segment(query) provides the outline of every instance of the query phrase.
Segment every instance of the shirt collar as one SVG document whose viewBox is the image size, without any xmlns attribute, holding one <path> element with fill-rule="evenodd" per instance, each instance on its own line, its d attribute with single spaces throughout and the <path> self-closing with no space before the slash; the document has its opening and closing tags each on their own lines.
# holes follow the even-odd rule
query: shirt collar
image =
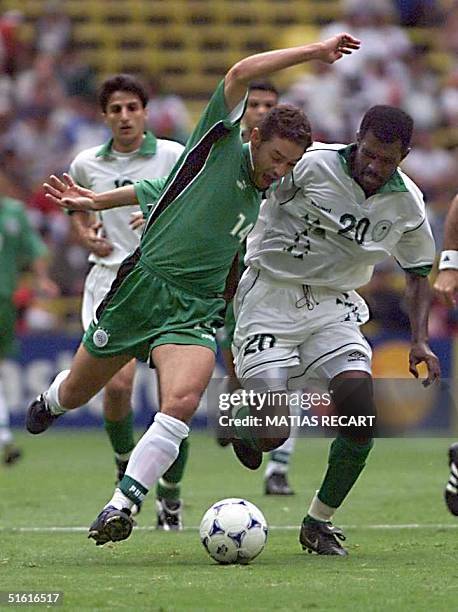
<svg viewBox="0 0 458 612">
<path fill-rule="evenodd" d="M 376 193 L 380 194 L 384 193 L 403 192 L 408 192 L 408 190 L 398 168 L 386 183 L 379 188 Z M 353 143 L 337 151 L 344 170 L 349 177 L 353 180 L 350 170 L 350 156 L 356 149 L 357 144 Z"/>
<path fill-rule="evenodd" d="M 153 133 L 149 131 L 146 131 L 141 145 L 139 151 L 138 149 L 137 155 L 147 157 L 154 155 L 156 153 L 157 145 L 157 139 Z M 113 139 L 111 139 L 107 142 L 97 151 L 96 156 L 97 157 L 109 158 L 113 155 L 112 151 Z"/>
</svg>

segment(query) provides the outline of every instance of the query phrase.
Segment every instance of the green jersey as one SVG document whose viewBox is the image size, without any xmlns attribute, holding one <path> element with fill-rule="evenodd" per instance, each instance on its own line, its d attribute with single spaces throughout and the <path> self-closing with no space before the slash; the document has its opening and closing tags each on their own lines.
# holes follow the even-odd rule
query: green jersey
<svg viewBox="0 0 458 612">
<path fill-rule="evenodd" d="M 47 254 L 47 250 L 41 239 L 31 226 L 29 222 L 22 203 L 16 200 L 8 198 L 0 198 L 0 298 L 11 299 L 17 284 L 18 277 L 21 270 L 29 265 L 36 259 Z"/>
<path fill-rule="evenodd" d="M 253 226 L 258 214 L 261 194 L 251 180 L 251 156 L 249 146 L 242 144 L 240 137 L 240 121 L 245 108 L 244 100 L 231 113 L 227 109 L 224 96 L 224 80 L 217 88 L 191 137 L 181 157 L 158 195 L 160 183 L 144 180 L 135 185 L 137 197 L 143 210 L 152 205 L 141 242 L 141 264 L 166 281 L 200 296 L 211 296 L 221 293 L 224 289 L 226 278 L 235 254 Z"/>
</svg>

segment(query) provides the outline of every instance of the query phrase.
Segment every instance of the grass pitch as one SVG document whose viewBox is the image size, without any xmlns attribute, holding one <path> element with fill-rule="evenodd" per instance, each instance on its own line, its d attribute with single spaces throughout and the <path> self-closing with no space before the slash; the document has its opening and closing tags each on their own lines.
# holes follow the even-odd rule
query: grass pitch
<svg viewBox="0 0 458 612">
<path fill-rule="evenodd" d="M 446 455 L 449 439 L 378 440 L 365 471 L 342 509 L 336 514 L 336 524 L 345 529 L 350 557 L 345 559 L 320 557 L 303 553 L 298 544 L 298 527 L 313 493 L 318 487 L 326 465 L 329 440 L 299 438 L 291 467 L 291 481 L 297 493 L 291 498 L 265 497 L 262 493 L 262 472 L 248 472 L 237 463 L 230 449 L 220 449 L 208 435 L 192 432 L 190 463 L 183 486 L 185 531 L 179 534 L 155 532 L 154 497 L 151 493 L 138 520 L 139 528 L 124 542 L 99 548 L 87 538 L 87 528 L 112 493 L 114 473 L 109 445 L 103 432 L 58 431 L 34 438 L 20 434 L 17 439 L 25 452 L 23 461 L 12 468 L 0 468 L 0 591 L 63 591 L 62 609 L 75 610 L 181 611 L 196 610 L 251 611 L 264 610 L 411 611 L 455 609 L 458 593 L 456 543 L 458 536 L 458 521 L 447 512 L 441 495 L 448 476 Z M 204 511 L 218 499 L 234 496 L 245 497 L 261 507 L 271 528 L 265 551 L 250 566 L 218 566 L 209 558 L 199 541 L 197 529 Z M 41 606 L 19 606 L 30 611 Z M 3 604 L 0 609 L 14 609 Z"/>
</svg>

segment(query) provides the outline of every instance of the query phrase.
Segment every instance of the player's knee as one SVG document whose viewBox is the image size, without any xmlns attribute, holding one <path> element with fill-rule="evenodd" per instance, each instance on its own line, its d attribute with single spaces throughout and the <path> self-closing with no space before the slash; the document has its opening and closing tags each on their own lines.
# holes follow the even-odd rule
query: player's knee
<svg viewBox="0 0 458 612">
<path fill-rule="evenodd" d="M 174 393 L 170 394 L 166 397 L 164 397 L 161 403 L 161 412 L 168 415 L 184 421 L 186 422 L 190 420 L 199 405 L 201 397 L 199 393 L 190 391 L 192 392 L 180 393 Z"/>
<path fill-rule="evenodd" d="M 129 402 L 133 391 L 133 385 L 131 380 L 126 377 L 115 377 L 105 386 L 105 393 L 108 400 L 113 404 L 118 404 L 123 405 Z"/>
</svg>

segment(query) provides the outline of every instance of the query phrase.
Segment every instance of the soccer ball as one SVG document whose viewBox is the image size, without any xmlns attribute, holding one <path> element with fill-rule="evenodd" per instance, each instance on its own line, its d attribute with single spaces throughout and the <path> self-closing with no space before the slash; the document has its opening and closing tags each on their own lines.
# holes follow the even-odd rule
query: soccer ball
<svg viewBox="0 0 458 612">
<path fill-rule="evenodd" d="M 228 498 L 217 502 L 211 506 L 203 516 L 200 526 L 200 540 L 210 556 L 220 564 L 250 563 L 263 549 L 267 539 L 268 529 L 266 521 L 261 511 L 253 504 L 246 500 L 238 498 Z"/>
</svg>

